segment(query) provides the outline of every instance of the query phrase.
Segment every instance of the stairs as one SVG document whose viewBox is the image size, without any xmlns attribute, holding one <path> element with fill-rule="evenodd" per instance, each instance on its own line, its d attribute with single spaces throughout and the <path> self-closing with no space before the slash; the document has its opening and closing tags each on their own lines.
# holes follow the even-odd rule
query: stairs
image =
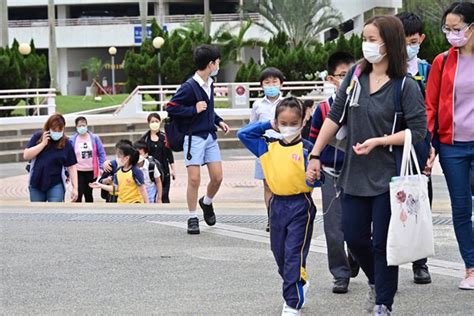
<svg viewBox="0 0 474 316">
<path fill-rule="evenodd" d="M 121 139 L 128 139 L 134 142 L 138 140 L 148 129 L 148 124 L 141 122 L 126 122 L 122 119 L 118 119 L 101 124 L 91 123 L 89 127 L 92 132 L 100 137 L 108 155 L 115 155 L 115 143 Z M 0 163 L 17 162 L 23 161 L 23 151 L 27 144 L 33 133 L 41 129 L 41 126 L 34 127 L 29 125 L 19 129 L 18 126 L 3 126 L 0 130 Z M 237 130 L 248 123 L 248 117 L 232 117 L 225 120 L 231 129 L 228 135 L 224 135 L 223 131 L 218 131 L 218 136 L 219 144 L 221 149 L 227 149 L 244 148 L 236 136 Z M 75 131 L 75 127 L 68 122 L 66 129 L 66 135 L 72 135 Z"/>
</svg>

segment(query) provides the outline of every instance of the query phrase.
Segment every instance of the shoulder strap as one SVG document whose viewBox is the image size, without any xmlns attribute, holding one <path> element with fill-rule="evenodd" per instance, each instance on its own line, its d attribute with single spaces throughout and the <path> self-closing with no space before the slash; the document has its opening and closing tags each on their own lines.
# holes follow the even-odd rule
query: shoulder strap
<svg viewBox="0 0 474 316">
<path fill-rule="evenodd" d="M 327 101 L 322 101 L 321 103 L 320 101 L 320 106 L 322 118 L 323 123 L 326 118 L 329 111 L 329 105 Z"/>
<path fill-rule="evenodd" d="M 152 159 L 147 160 L 149 161 L 148 171 L 150 180 L 153 182 L 155 182 L 154 174 L 155 164 Z"/>
</svg>

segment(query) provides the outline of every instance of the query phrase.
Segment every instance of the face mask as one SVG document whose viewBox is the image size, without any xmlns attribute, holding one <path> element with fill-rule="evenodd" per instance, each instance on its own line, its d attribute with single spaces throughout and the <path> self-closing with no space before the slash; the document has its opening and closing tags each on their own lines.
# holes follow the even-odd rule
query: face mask
<svg viewBox="0 0 474 316">
<path fill-rule="evenodd" d="M 382 44 L 373 43 L 367 42 L 363 42 L 362 44 L 362 48 L 364 57 L 368 62 L 372 64 L 376 64 L 380 62 L 386 55 L 387 54 L 381 54 L 380 51 L 380 47 L 385 45 L 384 43 Z"/>
<path fill-rule="evenodd" d="M 298 127 L 278 126 L 280 133 L 286 142 L 287 140 L 288 144 L 290 142 L 297 138 L 299 136 L 302 129 L 302 127 Z"/>
<path fill-rule="evenodd" d="M 121 157 L 120 159 L 117 155 L 115 158 L 116 163 L 117 161 L 117 166 L 120 167 L 123 165 L 122 162 Z"/>
<path fill-rule="evenodd" d="M 146 158 L 142 155 L 140 155 L 139 158 L 138 163 L 142 163 L 145 159 Z"/>
<path fill-rule="evenodd" d="M 467 37 L 465 37 L 465 32 L 468 28 L 465 29 L 460 31 L 459 30 L 459 34 L 454 34 L 453 32 L 449 32 L 446 36 L 447 39 L 450 44 L 454 47 L 462 47 L 466 45 L 469 40 L 470 36 L 472 35 L 472 31 L 471 34 Z"/>
<path fill-rule="evenodd" d="M 413 44 L 411 45 L 407 45 L 407 48 L 408 60 L 412 60 L 413 59 L 418 55 L 420 48 L 420 44 Z"/>
<path fill-rule="evenodd" d="M 149 126 L 151 130 L 156 131 L 160 129 L 160 127 L 161 123 L 159 122 L 152 122 L 154 123 L 150 123 Z"/>
<path fill-rule="evenodd" d="M 50 136 L 53 141 L 57 141 L 61 139 L 63 136 L 64 131 L 63 133 L 63 131 L 59 132 L 55 132 L 51 130 L 50 131 Z"/>
<path fill-rule="evenodd" d="M 214 77 L 218 75 L 219 69 L 220 68 L 217 68 L 211 72 L 210 75 L 212 77 Z"/>
<path fill-rule="evenodd" d="M 86 134 L 88 130 L 87 126 L 80 126 L 76 128 L 77 132 L 81 135 L 82 135 Z"/>
<path fill-rule="evenodd" d="M 264 87 L 264 92 L 265 96 L 270 97 L 275 97 L 279 95 L 280 93 L 280 88 L 277 86 L 267 86 L 269 87 Z"/>
</svg>

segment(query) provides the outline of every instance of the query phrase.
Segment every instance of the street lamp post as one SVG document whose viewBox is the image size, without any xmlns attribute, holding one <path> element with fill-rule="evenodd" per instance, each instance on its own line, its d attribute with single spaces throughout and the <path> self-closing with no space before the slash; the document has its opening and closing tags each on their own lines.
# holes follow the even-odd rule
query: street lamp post
<svg viewBox="0 0 474 316">
<path fill-rule="evenodd" d="M 114 95 L 116 94 L 115 81 L 115 65 L 114 58 L 117 52 L 117 50 L 114 46 L 110 47 L 108 51 L 111 56 L 111 63 L 112 81 L 112 94 Z"/>
<path fill-rule="evenodd" d="M 160 50 L 165 41 L 162 37 L 158 36 L 153 39 L 153 45 L 157 51 L 158 72 L 158 85 L 160 86 L 162 85 L 161 70 L 161 55 Z M 163 98 L 163 96 L 161 92 L 160 94 L 160 109 L 161 109 Z M 161 86 L 160 89 L 161 91 Z"/>
<path fill-rule="evenodd" d="M 23 56 L 25 57 L 31 53 L 31 46 L 27 43 L 20 43 L 18 49 L 19 53 Z M 29 87 L 30 81 L 29 83 L 30 79 L 28 75 L 28 70 L 25 75 L 26 85 L 27 90 Z M 28 113 L 28 115 L 32 115 L 34 111 L 33 109 L 26 109 L 26 113 Z M 29 102 L 28 98 L 25 98 L 25 103 L 28 107 L 29 104 Z"/>
</svg>

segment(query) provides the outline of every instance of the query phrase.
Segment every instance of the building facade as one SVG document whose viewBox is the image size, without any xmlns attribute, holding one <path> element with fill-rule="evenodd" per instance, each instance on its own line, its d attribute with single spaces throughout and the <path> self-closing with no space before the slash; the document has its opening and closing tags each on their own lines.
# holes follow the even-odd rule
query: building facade
<svg viewBox="0 0 474 316">
<path fill-rule="evenodd" d="M 62 94 L 84 95 L 90 81 L 81 65 L 91 57 L 100 57 L 105 63 L 104 77 L 110 82 L 111 59 L 107 49 L 112 46 L 118 48 L 115 58 L 116 82 L 122 82 L 126 80 L 123 70 L 124 55 L 129 48 L 140 45 L 141 38 L 140 13 L 139 1 L 125 0 L 55 0 L 56 12 L 56 39 L 58 51 L 58 83 Z M 19 42 L 29 42 L 33 38 L 37 49 L 47 51 L 49 41 L 47 11 L 47 0 L 7 0 L 8 10 L 8 35 L 10 45 L 14 38 Z M 147 0 L 148 21 L 155 17 L 169 32 L 192 20 L 203 20 L 204 8 L 202 0 Z M 344 22 L 341 27 L 348 35 L 361 32 L 365 18 L 379 13 L 390 14 L 395 13 L 402 5 L 402 0 L 332 0 L 333 6 L 341 12 Z M 240 25 L 239 5 L 244 0 L 210 0 L 210 10 L 212 12 L 211 35 L 222 25 L 226 23 L 231 27 Z M 246 36 L 266 40 L 270 39 L 270 34 L 253 25 Z M 337 34 L 337 30 L 328 30 L 320 34 L 322 41 L 332 40 Z M 221 80 L 232 81 L 235 70 L 223 72 Z M 247 58 L 252 57 L 259 59 L 259 52 L 250 51 L 245 54 Z M 259 14 L 250 14 L 249 19 L 263 21 Z"/>
</svg>

